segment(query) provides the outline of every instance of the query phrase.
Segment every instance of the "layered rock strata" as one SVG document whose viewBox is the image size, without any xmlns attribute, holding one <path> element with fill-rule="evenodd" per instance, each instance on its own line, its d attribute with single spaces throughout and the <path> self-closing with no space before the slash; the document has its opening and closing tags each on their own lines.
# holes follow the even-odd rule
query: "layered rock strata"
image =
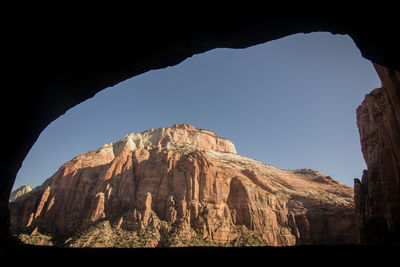
<svg viewBox="0 0 400 267">
<path fill-rule="evenodd" d="M 23 186 L 22 186 L 15 190 L 16 191 L 11 192 L 10 198 L 9 200 L 10 202 L 14 201 L 19 197 L 31 191 L 33 189 L 29 186 L 27 185 Z"/>
<path fill-rule="evenodd" d="M 357 110 L 357 123 L 359 130 L 362 150 L 368 169 L 363 173 L 362 180 L 355 179 L 355 202 L 358 233 L 358 243 L 365 244 L 400 243 L 400 72 L 374 64 L 382 82 L 383 87 L 373 90 L 370 94 L 366 95 L 364 100 Z"/>
<path fill-rule="evenodd" d="M 38 188 L 10 203 L 11 227 L 13 231 L 31 231 L 35 229 L 64 238 L 66 245 L 90 246 L 90 240 L 80 243 L 68 238 L 87 231 L 99 223 L 104 226 L 110 238 L 117 232 L 126 231 L 134 233 L 137 238 L 150 231 L 152 238 L 145 246 L 196 245 L 200 244 L 215 245 L 236 245 L 251 244 L 277 246 L 286 246 L 304 244 L 347 244 L 355 242 L 353 192 L 351 188 L 313 170 L 280 170 L 266 164 L 236 154 L 235 147 L 229 140 L 218 137 L 215 133 L 198 129 L 186 124 L 178 124 L 170 128 L 161 128 L 137 134 L 129 134 L 117 142 L 108 144 L 99 149 L 76 157 L 64 165 Z M 110 241 L 113 247 L 119 245 Z"/>
</svg>

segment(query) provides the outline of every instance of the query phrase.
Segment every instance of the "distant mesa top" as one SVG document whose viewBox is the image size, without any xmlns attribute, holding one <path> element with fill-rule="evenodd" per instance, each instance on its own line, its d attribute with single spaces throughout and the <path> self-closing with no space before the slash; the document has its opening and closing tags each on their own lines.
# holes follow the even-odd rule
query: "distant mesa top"
<svg viewBox="0 0 400 267">
<path fill-rule="evenodd" d="M 172 128 L 182 129 L 188 131 L 196 131 L 204 133 L 217 137 L 218 135 L 216 133 L 209 130 L 203 129 L 198 129 L 196 128 L 192 125 L 185 123 L 177 123 L 172 126 Z"/>
<path fill-rule="evenodd" d="M 177 123 L 173 125 L 172 128 L 176 128 L 183 129 L 189 131 L 197 131 L 197 129 L 193 126 L 189 124 L 185 123 Z"/>
<path fill-rule="evenodd" d="M 189 124 L 183 123 L 178 123 L 170 127 L 166 127 L 154 129 L 150 129 L 140 133 L 132 133 L 128 134 L 118 141 L 106 145 L 102 148 L 112 147 L 115 156 L 119 154 L 123 150 L 127 149 L 132 151 L 138 148 L 157 147 L 170 148 L 171 146 L 184 145 L 194 146 L 201 149 L 209 149 L 220 152 L 232 153 L 236 154 L 236 150 L 234 144 L 229 140 L 220 137 L 215 133 L 211 131 L 203 129 L 198 129 Z"/>
</svg>

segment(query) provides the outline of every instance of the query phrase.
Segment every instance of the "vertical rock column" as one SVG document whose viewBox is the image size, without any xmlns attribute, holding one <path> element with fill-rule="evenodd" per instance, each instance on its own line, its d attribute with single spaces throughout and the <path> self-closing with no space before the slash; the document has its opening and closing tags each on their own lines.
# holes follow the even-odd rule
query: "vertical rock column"
<svg viewBox="0 0 400 267">
<path fill-rule="evenodd" d="M 383 87 L 375 89 L 365 96 L 363 103 L 357 108 L 357 124 L 359 129 L 362 151 L 368 169 L 363 174 L 362 180 L 355 179 L 355 197 L 356 221 L 358 229 L 358 243 L 363 244 L 376 244 L 400 242 L 400 72 L 375 64 L 373 64 L 382 82 Z"/>
</svg>

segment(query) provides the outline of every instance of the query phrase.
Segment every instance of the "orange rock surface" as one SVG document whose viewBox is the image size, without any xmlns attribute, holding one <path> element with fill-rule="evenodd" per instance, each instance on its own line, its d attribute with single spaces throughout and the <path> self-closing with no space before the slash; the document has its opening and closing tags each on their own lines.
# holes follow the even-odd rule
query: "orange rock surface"
<svg viewBox="0 0 400 267">
<path fill-rule="evenodd" d="M 129 134 L 119 141 L 79 156 L 66 163 L 50 178 L 37 188 L 10 203 L 11 227 L 14 231 L 23 231 L 38 228 L 43 232 L 54 233 L 66 238 L 81 232 L 98 222 L 109 220 L 113 228 L 135 231 L 151 228 L 157 230 L 159 241 L 151 246 L 162 246 L 164 238 L 179 228 L 179 237 L 189 239 L 194 236 L 218 244 L 233 244 L 238 237 L 237 229 L 244 229 L 260 237 L 267 246 L 286 246 L 304 244 L 347 244 L 355 242 L 353 189 L 315 171 L 305 169 L 297 170 L 281 170 L 249 158 L 237 155 L 233 144 L 228 140 L 186 124 L 178 124 L 170 128 L 160 128 L 137 134 Z"/>
</svg>

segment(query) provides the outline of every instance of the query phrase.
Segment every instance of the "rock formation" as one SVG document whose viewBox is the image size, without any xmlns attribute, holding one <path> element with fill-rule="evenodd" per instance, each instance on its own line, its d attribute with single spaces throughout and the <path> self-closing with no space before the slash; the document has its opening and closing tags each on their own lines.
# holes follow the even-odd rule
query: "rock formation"
<svg viewBox="0 0 400 267">
<path fill-rule="evenodd" d="M 10 20 L 11 27 L 7 27 L 4 37 L 7 52 L 5 58 L 7 90 L 3 90 L 2 98 L 7 99 L 8 105 L 1 105 L 2 123 L 8 127 L 2 132 L 3 141 L 0 165 L 0 243 L 9 243 L 9 218 L 8 203 L 13 184 L 24 159 L 43 130 L 52 122 L 71 108 L 88 99 L 105 88 L 148 71 L 175 65 L 193 55 L 221 47 L 236 48 L 244 48 L 294 34 L 324 31 L 336 34 L 347 34 L 353 39 L 364 58 L 393 69 L 400 70 L 400 58 L 399 41 L 396 33 L 398 29 L 398 10 L 387 5 L 362 5 L 362 13 L 359 5 L 349 6 L 348 2 L 342 4 L 337 1 L 332 1 L 329 7 L 313 5 L 301 5 L 300 12 L 298 6 L 290 5 L 274 8 L 269 12 L 260 11 L 260 15 L 244 11 L 255 7 L 249 3 L 234 6 L 234 12 L 225 12 L 227 8 L 210 11 L 209 6 L 183 7 L 176 8 L 170 5 L 163 7 L 156 16 L 152 8 L 142 10 L 143 16 L 122 15 L 108 8 L 105 12 L 96 13 L 94 19 L 88 19 L 89 12 L 82 12 L 72 20 L 69 12 L 54 14 L 38 8 L 34 11 L 30 8 L 16 21 Z M 118 19 L 103 19 L 114 17 Z"/>
<path fill-rule="evenodd" d="M 68 246 L 153 246 L 228 245 L 234 246 L 253 245 L 286 246 L 304 244 L 347 244 L 355 242 L 353 192 L 351 188 L 313 170 L 280 170 L 266 164 L 238 155 L 232 142 L 210 131 L 197 129 L 189 124 L 177 124 L 169 128 L 152 129 L 141 133 L 128 134 L 118 142 L 107 144 L 97 150 L 80 155 L 65 164 L 51 177 L 40 186 L 10 204 L 11 229 L 16 232 L 29 232 L 33 231 L 55 235 Z"/>
<path fill-rule="evenodd" d="M 358 233 L 358 242 L 361 244 L 376 244 L 400 242 L 400 72 L 396 71 L 374 64 L 382 82 L 383 87 L 373 90 L 370 94 L 366 95 L 364 100 L 357 110 L 357 123 L 359 130 L 362 150 L 368 169 L 364 173 L 361 180 L 355 179 L 355 202 Z"/>
<path fill-rule="evenodd" d="M 11 192 L 10 198 L 9 201 L 11 202 L 18 198 L 19 197 L 31 191 L 33 189 L 30 186 L 26 185 L 24 186 L 22 186 L 15 190 L 16 191 Z"/>
</svg>

